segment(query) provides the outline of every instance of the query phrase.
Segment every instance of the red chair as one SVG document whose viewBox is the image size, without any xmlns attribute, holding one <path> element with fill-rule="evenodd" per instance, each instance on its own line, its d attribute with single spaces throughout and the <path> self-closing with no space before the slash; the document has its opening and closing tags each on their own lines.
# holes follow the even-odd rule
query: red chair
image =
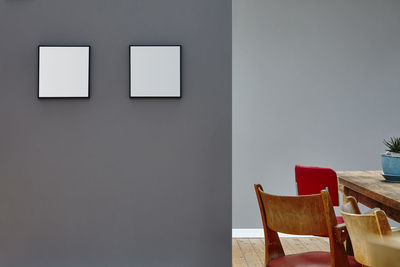
<svg viewBox="0 0 400 267">
<path fill-rule="evenodd" d="M 296 165 L 295 168 L 295 176 L 297 187 L 298 195 L 302 195 L 319 194 L 322 190 L 327 189 L 330 195 L 333 206 L 339 206 L 338 184 L 336 172 L 330 168 L 326 168 L 306 166 Z M 340 216 L 336 216 L 338 224 L 344 223 L 344 219 Z"/>
</svg>

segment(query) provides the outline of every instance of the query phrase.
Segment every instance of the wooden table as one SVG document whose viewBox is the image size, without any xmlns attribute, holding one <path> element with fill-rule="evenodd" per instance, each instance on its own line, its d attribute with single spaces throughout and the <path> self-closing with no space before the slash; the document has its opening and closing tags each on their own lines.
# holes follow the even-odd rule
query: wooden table
<svg viewBox="0 0 400 267">
<path fill-rule="evenodd" d="M 365 205 L 370 208 L 374 208 L 377 207 L 385 211 L 386 215 L 396 221 L 400 223 L 400 183 L 394 183 L 386 182 L 384 178 L 381 175 L 382 171 L 341 171 L 337 173 L 339 183 L 339 187 L 345 195 L 355 197 L 357 201 Z"/>
</svg>

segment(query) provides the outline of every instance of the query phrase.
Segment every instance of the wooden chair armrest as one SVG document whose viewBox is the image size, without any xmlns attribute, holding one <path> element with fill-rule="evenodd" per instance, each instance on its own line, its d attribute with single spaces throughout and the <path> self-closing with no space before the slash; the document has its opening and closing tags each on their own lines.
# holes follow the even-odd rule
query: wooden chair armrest
<svg viewBox="0 0 400 267">
<path fill-rule="evenodd" d="M 345 224 L 343 223 L 341 224 L 337 224 L 339 225 L 334 226 L 334 233 L 337 239 L 337 242 L 342 243 L 344 243 L 347 239 L 349 235 Z"/>
</svg>

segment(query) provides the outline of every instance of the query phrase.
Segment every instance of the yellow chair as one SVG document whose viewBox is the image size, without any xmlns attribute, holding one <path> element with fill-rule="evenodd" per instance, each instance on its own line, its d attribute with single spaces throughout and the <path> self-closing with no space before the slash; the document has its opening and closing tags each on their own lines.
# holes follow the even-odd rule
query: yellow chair
<svg viewBox="0 0 400 267">
<path fill-rule="evenodd" d="M 345 197 L 345 203 L 341 206 L 340 211 L 344 220 L 349 235 L 351 240 L 355 259 L 361 264 L 367 266 L 372 266 L 372 258 L 368 241 L 368 236 L 374 235 L 382 238 L 383 237 L 388 236 L 392 234 L 392 230 L 384 211 L 376 208 L 371 210 L 365 214 L 361 214 L 356 199 L 353 197 Z"/>
</svg>

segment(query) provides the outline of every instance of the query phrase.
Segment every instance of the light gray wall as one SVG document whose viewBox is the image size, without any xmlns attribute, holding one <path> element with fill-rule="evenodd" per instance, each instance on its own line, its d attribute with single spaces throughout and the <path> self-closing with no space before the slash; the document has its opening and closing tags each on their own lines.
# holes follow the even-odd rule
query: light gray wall
<svg viewBox="0 0 400 267">
<path fill-rule="evenodd" d="M 399 116 L 400 112 L 400 1 L 345 0 L 233 0 L 233 228 L 249 228 L 262 227 L 253 187 L 253 183 L 262 183 L 266 191 L 279 194 L 295 194 L 294 164 L 326 166 L 339 170 L 380 169 L 380 154 L 384 149 L 381 139 L 400 134 Z"/>
<path fill-rule="evenodd" d="M 0 0 L 0 265 L 6 267 L 56 267 L 189 266 L 231 266 L 231 20 L 231 0 L 145 0 L 67 0 Z M 78 44 L 92 44 L 92 83 L 91 100 L 37 100 L 37 44 Z M 183 99 L 129 99 L 129 43 L 172 44 L 177 43 L 183 45 Z"/>
</svg>

